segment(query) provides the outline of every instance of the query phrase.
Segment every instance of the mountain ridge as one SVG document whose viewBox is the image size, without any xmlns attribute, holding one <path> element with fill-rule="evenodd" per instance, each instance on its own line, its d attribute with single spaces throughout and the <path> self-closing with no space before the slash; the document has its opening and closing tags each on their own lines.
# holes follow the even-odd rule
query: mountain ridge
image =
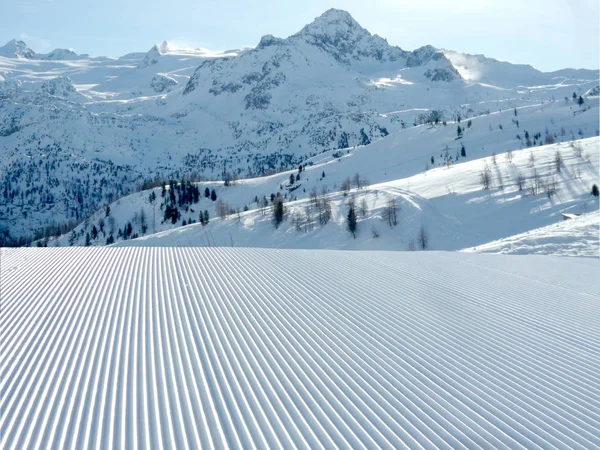
<svg viewBox="0 0 600 450">
<path fill-rule="evenodd" d="M 428 46 L 407 52 L 362 28 L 348 13 L 331 9 L 286 39 L 265 35 L 255 48 L 216 53 L 203 49 L 179 49 L 167 42 L 153 46 L 149 52 L 132 53 L 116 58 L 83 56 L 57 50 L 49 60 L 0 57 L 0 151 L 4 157 L 0 164 L 0 191 L 5 195 L 0 210 L 0 228 L 10 229 L 13 235 L 33 231 L 48 224 L 79 220 L 99 207 L 153 179 L 189 176 L 216 179 L 259 176 L 295 167 L 317 153 L 366 145 L 407 128 L 435 120 L 448 122 L 489 113 L 503 108 L 520 107 L 572 96 L 596 92 L 598 72 L 569 72 L 547 75 L 507 65 L 490 64 L 505 70 L 482 70 L 481 80 L 466 79 L 453 64 L 449 52 Z M 23 55 L 30 54 L 19 44 Z"/>
</svg>

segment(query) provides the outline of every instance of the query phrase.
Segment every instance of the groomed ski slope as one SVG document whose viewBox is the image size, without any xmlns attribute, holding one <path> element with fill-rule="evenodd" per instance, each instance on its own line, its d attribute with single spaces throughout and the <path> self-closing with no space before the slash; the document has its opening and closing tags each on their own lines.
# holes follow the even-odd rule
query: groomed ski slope
<svg viewBox="0 0 600 450">
<path fill-rule="evenodd" d="M 63 248 L 1 250 L 1 448 L 10 448 L 430 448 L 600 448 L 600 267 L 599 260 L 458 253 L 315 251 L 234 248 Z"/>
</svg>

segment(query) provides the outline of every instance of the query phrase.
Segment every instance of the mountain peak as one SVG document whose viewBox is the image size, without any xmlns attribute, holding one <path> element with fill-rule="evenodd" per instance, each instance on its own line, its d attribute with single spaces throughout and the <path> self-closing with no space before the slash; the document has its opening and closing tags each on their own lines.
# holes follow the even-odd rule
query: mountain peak
<svg viewBox="0 0 600 450">
<path fill-rule="evenodd" d="M 168 42 L 167 41 L 163 41 L 161 45 L 160 43 L 160 46 L 157 46 L 157 49 L 160 54 L 166 54 L 170 50 L 170 46 Z"/>
<path fill-rule="evenodd" d="M 48 60 L 64 60 L 75 59 L 79 57 L 73 50 L 69 49 L 65 49 L 57 48 L 51 52 L 43 55 L 38 55 L 39 59 Z"/>
<path fill-rule="evenodd" d="M 339 21 L 352 22 L 356 23 L 352 16 L 346 11 L 334 8 L 330 8 L 330 9 L 321 14 L 317 20 L 332 21 Z"/>
<path fill-rule="evenodd" d="M 11 58 L 26 59 L 34 59 L 36 55 L 34 51 L 30 49 L 24 41 L 20 40 L 13 39 L 2 47 L 0 47 L 0 56 Z"/>
<path fill-rule="evenodd" d="M 375 64 L 374 69 L 382 63 L 395 63 L 404 58 L 406 53 L 398 47 L 390 46 L 386 40 L 377 35 L 373 35 L 359 24 L 348 12 L 336 9 L 329 9 L 297 33 L 289 38 L 293 41 L 300 40 L 315 46 L 332 55 L 337 60 L 345 65 L 363 64 L 367 60 Z"/>
<path fill-rule="evenodd" d="M 304 35 L 321 36 L 326 35 L 330 37 L 333 37 L 346 34 L 350 32 L 371 35 L 368 31 L 361 27 L 348 12 L 333 8 L 326 11 L 301 30 L 297 35 Z"/>
</svg>

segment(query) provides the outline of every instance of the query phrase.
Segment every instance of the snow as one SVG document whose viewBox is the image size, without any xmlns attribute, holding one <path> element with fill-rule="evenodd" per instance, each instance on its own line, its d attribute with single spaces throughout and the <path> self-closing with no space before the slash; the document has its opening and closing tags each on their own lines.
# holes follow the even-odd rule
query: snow
<svg viewBox="0 0 600 450">
<path fill-rule="evenodd" d="M 482 56 L 457 58 L 456 54 L 426 45 L 413 51 L 402 50 L 363 28 L 347 13 L 336 9 L 327 11 L 297 33 L 286 38 L 264 37 L 256 48 L 221 52 L 185 48 L 165 41 L 146 52 L 132 53 L 117 58 L 82 55 L 59 49 L 47 55 L 34 54 L 31 59 L 14 57 L 15 41 L 0 59 L 0 172 L 0 239 L 4 242 L 32 236 L 48 226 L 78 223 L 107 204 L 138 190 L 144 182 L 185 177 L 222 181 L 227 172 L 246 179 L 297 168 L 299 164 L 332 162 L 326 167 L 329 177 L 323 184 L 333 194 L 341 180 L 359 170 L 372 184 L 391 183 L 421 173 L 427 160 L 448 146 L 454 158 L 461 142 L 467 147 L 467 161 L 519 149 L 525 145 L 524 131 L 545 135 L 545 130 L 559 142 L 598 136 L 598 97 L 593 93 L 598 84 L 598 71 L 566 70 L 548 74 L 526 66 L 504 63 Z M 269 195 L 277 190 L 280 182 L 266 185 L 254 180 L 248 184 L 255 195 Z M 474 126 L 456 140 L 457 119 L 472 119 Z M 477 80 L 462 78 L 458 68 L 475 67 L 484 74 Z M 243 199 L 241 192 L 228 202 L 241 208 L 255 197 L 248 191 Z M 335 168 L 330 157 L 336 151 L 351 151 Z M 447 127 L 422 125 L 434 112 Z M 299 201 L 305 199 L 315 176 L 296 193 Z M 584 96 L 582 107 L 572 98 L 573 93 Z M 519 126 L 514 122 L 513 108 L 517 108 Z M 395 248 L 408 245 L 403 236 Z M 481 244 L 479 239 L 463 246 Z"/>
<path fill-rule="evenodd" d="M 313 158 L 314 165 L 305 167 L 301 175 L 301 186 L 288 196 L 297 194 L 298 198 L 286 202 L 287 218 L 276 231 L 272 225 L 271 208 L 264 215 L 254 200 L 275 192 L 286 193 L 291 171 L 260 178 L 241 180 L 229 187 L 213 182 L 199 183 L 201 191 L 208 187 L 233 209 L 250 208 L 223 220 L 218 217 L 216 203 L 202 197 L 176 224 L 162 222 L 163 210 L 156 208 L 156 234 L 149 234 L 138 239 L 116 242 L 117 246 L 218 246 L 364 250 L 407 250 L 424 224 L 430 238 L 429 248 L 435 250 L 457 250 L 482 245 L 563 221 L 562 214 L 596 212 L 599 207 L 598 200 L 590 194 L 592 184 L 597 183 L 600 166 L 600 138 L 593 138 L 513 151 L 510 162 L 507 153 L 497 153 L 495 166 L 490 153 L 506 144 L 499 139 L 497 146 L 479 150 L 488 154 L 485 158 L 470 159 L 469 154 L 477 152 L 475 133 L 489 133 L 481 117 L 464 133 L 467 156 L 448 168 L 435 152 L 436 166 L 424 172 L 423 165 L 432 154 L 424 152 L 436 136 L 454 133 L 454 126 L 428 130 L 406 130 L 410 137 L 394 140 L 391 136 L 380 142 L 354 149 L 339 159 L 326 154 Z M 152 209 L 147 202 L 149 190 L 121 198 L 110 206 L 116 230 L 131 222 L 136 233 L 140 231 L 133 216 L 143 209 L 152 232 Z M 561 243 L 566 254 L 586 256 L 597 252 L 599 239 L 591 234 L 575 234 L 570 241 Z M 327 188 L 333 212 L 332 221 L 323 227 L 317 223 L 317 212 L 308 197 L 313 187 L 319 194 L 323 187 Z M 346 228 L 347 200 L 353 196 L 359 212 L 357 238 L 353 240 Z M 368 187 L 359 189 L 355 187 L 346 196 L 339 190 L 344 178 L 357 173 L 371 182 Z M 106 222 L 104 210 L 100 210 L 77 228 L 78 238 L 74 245 L 84 245 L 86 232 L 102 219 Z M 556 194 L 549 199 L 544 191 L 532 196 L 530 189 L 536 172 L 544 183 L 556 181 Z M 384 210 L 389 199 L 394 199 L 399 207 L 398 225 L 392 228 L 383 220 Z M 307 207 L 311 209 L 313 227 L 304 225 L 297 231 L 291 217 L 295 210 L 305 215 Z M 491 190 L 482 190 L 480 174 L 487 163 L 493 169 Z M 198 220 L 199 211 L 208 210 L 211 219 L 207 226 L 196 224 L 181 226 L 182 221 Z M 70 233 L 47 245 L 69 246 Z M 556 170 L 554 159 L 558 150 L 565 163 L 559 174 Z M 519 192 L 516 180 L 520 172 L 526 187 Z M 107 237 L 102 235 L 91 245 L 104 245 Z M 542 246 L 535 252 L 552 251 L 550 246 Z M 360 210 L 364 199 L 367 206 L 366 216 Z M 161 200 L 161 188 L 154 191 Z M 534 167 L 530 162 L 531 153 L 535 158 Z M 445 146 L 442 139 L 436 148 Z M 499 176 L 504 186 L 500 190 Z M 380 237 L 374 238 L 374 229 Z"/>
<path fill-rule="evenodd" d="M 512 254 L 542 254 L 562 256 L 577 256 L 600 257 L 600 212 L 596 211 L 579 216 L 572 219 L 562 221 L 545 227 L 539 228 L 482 245 L 463 250 L 467 252 L 482 252 Z"/>
<path fill-rule="evenodd" d="M 0 48 L 0 55 L 1 57 L 21 59 L 31 59 L 35 58 L 36 54 L 27 46 L 25 42 L 18 40 L 13 39 L 6 44 Z"/>
<path fill-rule="evenodd" d="M 600 444 L 600 382 L 597 374 L 600 369 L 600 285 L 598 260 L 458 253 L 301 251 L 257 249 L 176 248 L 82 249 L 1 249 L 3 294 L 0 420 L 2 448 L 152 448 L 268 448 L 597 448 Z"/>
</svg>

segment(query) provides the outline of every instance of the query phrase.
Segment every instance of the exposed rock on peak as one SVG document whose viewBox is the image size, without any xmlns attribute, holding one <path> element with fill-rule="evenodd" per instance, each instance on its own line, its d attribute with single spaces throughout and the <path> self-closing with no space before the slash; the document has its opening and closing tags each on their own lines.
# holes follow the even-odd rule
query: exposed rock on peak
<svg viewBox="0 0 600 450">
<path fill-rule="evenodd" d="M 151 82 L 151 86 L 155 92 L 159 93 L 168 92 L 179 83 L 173 78 L 163 74 L 158 74 L 153 77 Z"/>
<path fill-rule="evenodd" d="M 162 53 L 158 45 L 154 45 L 148 52 L 145 56 L 143 61 L 138 65 L 138 68 L 145 68 L 157 63 Z M 167 43 L 165 42 L 160 46 L 162 47 Z"/>
<path fill-rule="evenodd" d="M 0 56 L 11 58 L 24 59 L 35 59 L 36 55 L 34 51 L 28 47 L 26 43 L 20 40 L 13 39 L 6 44 L 2 47 L 0 47 Z"/>
<path fill-rule="evenodd" d="M 280 45 L 285 42 L 285 40 L 280 38 L 275 37 L 269 34 L 262 37 L 257 47 L 255 48 L 260 49 L 265 48 L 269 46 L 276 45 Z"/>
<path fill-rule="evenodd" d="M 69 60 L 76 59 L 82 56 L 88 56 L 86 55 L 77 55 L 74 51 L 67 49 L 60 49 L 58 48 L 47 54 L 42 55 L 38 55 L 39 59 L 46 60 L 52 60 L 56 61 L 63 60 Z"/>
<path fill-rule="evenodd" d="M 365 58 L 374 60 L 381 63 L 397 61 L 406 57 L 406 52 L 399 48 L 389 45 L 386 40 L 377 35 L 373 35 L 357 23 L 350 14 L 342 10 L 330 9 L 306 26 L 299 32 L 289 38 L 291 41 L 301 39 L 310 44 L 314 45 L 331 54 L 339 61 L 348 65 Z"/>
<path fill-rule="evenodd" d="M 430 45 L 426 45 L 415 50 L 410 53 L 407 58 L 406 63 L 407 67 L 414 67 L 423 65 L 438 54 L 439 52 L 436 48 Z"/>
<path fill-rule="evenodd" d="M 64 98 L 68 98 L 72 94 L 77 92 L 70 78 L 68 77 L 58 77 L 46 81 L 41 84 L 39 90 L 52 96 L 56 96 Z"/>
</svg>

